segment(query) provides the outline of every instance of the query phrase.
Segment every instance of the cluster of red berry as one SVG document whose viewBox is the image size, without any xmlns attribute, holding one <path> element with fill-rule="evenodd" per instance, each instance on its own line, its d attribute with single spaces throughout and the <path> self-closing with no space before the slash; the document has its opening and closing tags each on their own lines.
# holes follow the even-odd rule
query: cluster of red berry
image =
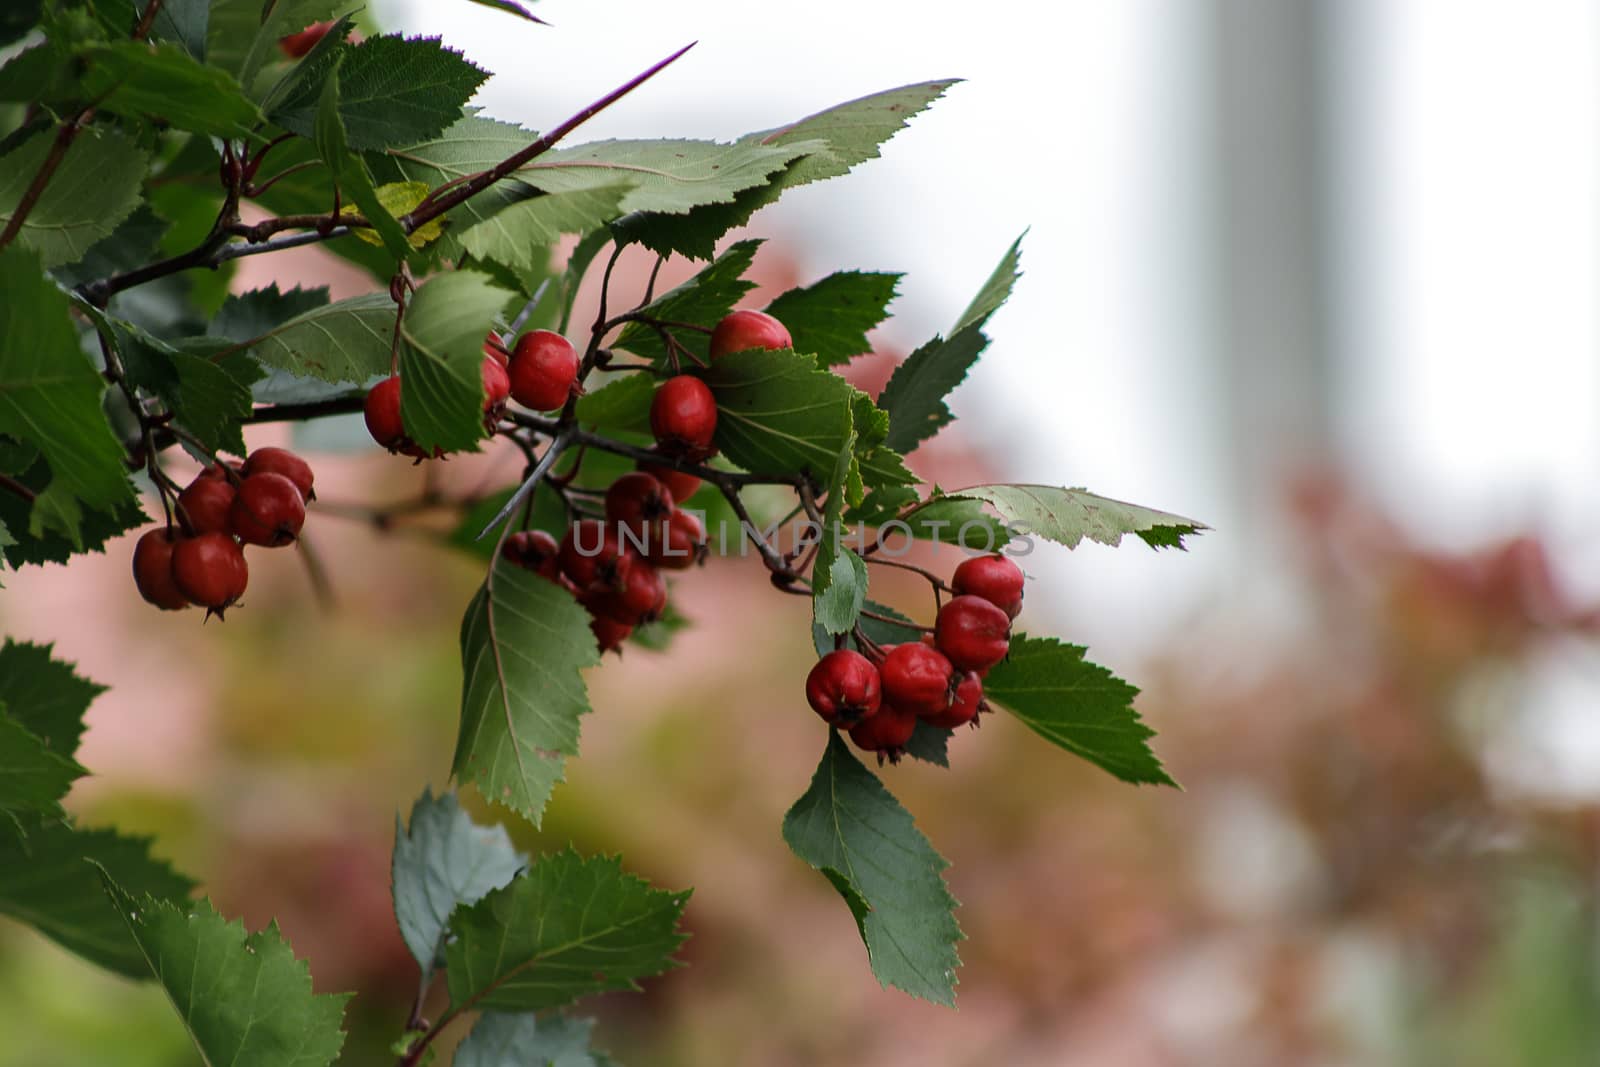
<svg viewBox="0 0 1600 1067">
<path fill-rule="evenodd" d="M 920 721 L 929 726 L 949 730 L 964 724 L 978 725 L 978 714 L 989 710 L 983 698 L 983 677 L 1008 654 L 1012 619 L 1021 611 L 1024 577 L 1017 565 L 1004 555 L 994 554 L 967 559 L 955 569 L 950 586 L 955 595 L 939 609 L 932 634 L 919 641 L 883 647 L 864 645 L 865 653 L 840 648 L 820 658 L 805 682 L 808 702 L 821 718 L 834 728 L 845 729 L 857 747 L 896 762 Z"/>
<path fill-rule="evenodd" d="M 296 541 L 305 519 L 307 501 L 314 499 L 312 468 L 302 459 L 284 448 L 267 447 L 253 450 L 241 464 L 220 462 L 203 470 L 176 498 L 173 523 L 147 532 L 138 541 L 133 558 L 133 577 L 143 599 L 166 611 L 200 606 L 218 617 L 243 594 L 249 575 L 242 544 L 276 548 Z"/>
</svg>

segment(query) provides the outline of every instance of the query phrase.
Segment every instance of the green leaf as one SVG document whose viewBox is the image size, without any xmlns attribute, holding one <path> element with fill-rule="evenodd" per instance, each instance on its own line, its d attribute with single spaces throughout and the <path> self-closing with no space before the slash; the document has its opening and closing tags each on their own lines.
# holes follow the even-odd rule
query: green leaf
<svg viewBox="0 0 1600 1067">
<path fill-rule="evenodd" d="M 839 376 L 818 368 L 812 358 L 787 350 L 732 353 L 716 361 L 704 377 L 715 393 L 719 410 L 715 442 L 729 460 L 748 471 L 774 475 L 831 472 L 852 431 L 852 407 L 855 390 Z"/>
<path fill-rule="evenodd" d="M 237 73 L 241 84 L 257 89 L 256 76 L 269 61 L 281 58 L 280 39 L 317 23 L 331 19 L 363 6 L 353 0 L 274 0 L 268 5 L 259 0 L 212 0 L 211 27 L 208 33 L 208 58 L 211 63 Z M 243 4 L 244 22 L 240 24 L 238 6 Z M 219 33 L 219 19 L 224 12 L 228 13 Z M 244 49 L 238 47 L 242 40 L 250 41 Z"/>
<path fill-rule="evenodd" d="M 140 203 L 140 188 L 148 166 L 148 156 L 124 135 L 110 127 L 96 126 L 83 129 L 74 140 L 20 229 L 20 241 L 38 252 L 46 268 L 75 262 L 83 257 L 95 243 L 112 234 Z M 0 158 L 0 225 L 8 224 L 53 146 L 57 133 L 49 128 L 31 137 Z"/>
<path fill-rule="evenodd" d="M 0 814 L 8 815 L 14 824 L 30 813 L 57 816 L 61 814 L 60 802 L 76 779 L 88 772 L 74 760 L 59 754 L 45 741 L 24 726 L 0 706 Z"/>
<path fill-rule="evenodd" d="M 578 421 L 585 426 L 604 433 L 650 433 L 649 412 L 656 388 L 656 381 L 651 375 L 641 372 L 630 372 L 579 398 L 576 411 Z"/>
<path fill-rule="evenodd" d="M 5 561 L 14 568 L 27 564 L 64 563 L 75 554 L 102 550 L 109 540 L 149 522 L 136 497 L 131 494 L 123 504 L 108 513 L 84 508 L 76 541 L 55 530 L 43 529 L 37 534 L 29 531 L 32 506 L 16 494 L 0 492 L 0 520 L 12 534 L 12 542 L 4 548 Z M 51 477 L 48 466 L 40 458 L 16 479 L 35 493 L 46 493 Z"/>
<path fill-rule="evenodd" d="M 855 464 L 855 436 L 852 431 L 839 452 L 827 486 L 819 548 L 812 574 L 814 623 L 831 635 L 849 632 L 858 620 L 865 599 L 868 583 L 866 564 L 855 552 L 843 545 L 841 523 L 848 483 L 853 472 L 859 477 Z"/>
<path fill-rule="evenodd" d="M 1005 708 L 1042 737 L 1129 782 L 1176 785 L 1149 747 L 1148 740 L 1155 733 L 1143 723 L 1131 704 L 1138 690 L 1102 667 L 1084 659 L 1085 649 L 1048 638 L 1033 638 L 1014 633 L 1008 657 L 990 671 L 983 682 L 986 699 Z"/>
<path fill-rule="evenodd" d="M 904 753 L 913 758 L 945 768 L 949 767 L 947 748 L 952 734 L 951 730 L 930 726 L 919 719 L 911 737 L 904 747 Z"/>
<path fill-rule="evenodd" d="M 181 44 L 192 57 L 202 62 L 206 60 L 206 50 L 210 11 L 210 0 L 165 0 L 151 25 L 150 37 L 155 40 L 170 40 Z"/>
<path fill-rule="evenodd" d="M 131 382 L 141 389 L 160 397 L 170 414 L 208 450 L 243 454 L 242 421 L 253 412 L 252 385 L 266 375 L 264 368 L 246 354 L 230 349 L 220 340 L 208 342 L 202 351 L 180 351 L 130 324 L 108 319 Z"/>
<path fill-rule="evenodd" d="M 75 756 L 84 725 L 83 718 L 90 704 L 106 688 L 76 675 L 72 664 L 50 658 L 53 646 L 17 642 L 8 638 L 0 651 L 0 702 L 17 722 L 39 738 L 53 752 L 69 759 Z"/>
<path fill-rule="evenodd" d="M 118 226 L 111 235 L 99 241 L 78 261 L 68 266 L 55 268 L 50 274 L 61 284 L 69 287 L 140 267 L 156 259 L 161 239 L 171 224 L 143 204 Z"/>
<path fill-rule="evenodd" d="M 1091 494 L 1083 489 L 1021 484 L 998 484 L 966 488 L 950 493 L 948 497 L 984 500 L 1017 532 L 1025 532 L 1074 548 L 1085 538 L 1111 546 L 1119 545 L 1124 535 L 1134 533 L 1153 548 L 1170 547 L 1184 548 L 1183 538 L 1209 528 L 1194 520 Z"/>
<path fill-rule="evenodd" d="M 306 962 L 296 959 L 275 925 L 248 935 L 242 923 L 225 921 L 204 899 L 187 908 L 149 895 L 127 893 L 102 869 L 104 889 L 128 926 L 152 973 L 163 986 L 205 1063 L 249 1067 L 325 1067 L 337 1057 L 344 1039 L 341 1023 L 348 994 L 314 995 Z"/>
<path fill-rule="evenodd" d="M 887 543 L 898 544 L 901 539 L 950 544 L 984 553 L 996 551 L 1010 542 L 1011 536 L 1004 524 L 984 510 L 983 501 L 950 497 L 936 497 L 899 517 L 900 507 L 917 499 L 915 491 L 890 489 L 877 498 L 871 497 L 860 511 L 846 516 L 846 522 L 861 522 L 880 528 L 880 537 Z M 887 510 L 875 511 L 874 505 L 884 504 Z"/>
<path fill-rule="evenodd" d="M 463 107 L 489 75 L 457 52 L 443 47 L 439 38 L 407 38 L 395 35 L 370 37 L 347 50 L 339 75 L 343 84 L 338 109 L 348 134 L 350 147 L 360 152 L 415 143 L 438 135 L 461 117 Z"/>
<path fill-rule="evenodd" d="M 402 148 L 391 149 L 383 155 L 371 157 L 374 176 L 378 182 L 417 181 L 433 187 L 489 169 L 535 140 L 537 135 L 514 124 L 470 115 L 460 118 L 439 135 Z M 445 215 L 455 229 L 462 230 L 489 217 L 507 205 L 534 195 L 534 190 L 517 179 L 509 179 L 496 184 L 453 209 Z M 451 237 L 448 231 L 443 244 L 448 247 Z"/>
<path fill-rule="evenodd" d="M 68 314 L 68 298 L 42 274 L 36 254 L 15 244 L 0 253 L 0 391 L 0 433 L 36 447 L 49 465 L 52 489 L 92 509 L 115 511 L 132 504 L 134 495 L 123 465 L 123 452 L 101 409 L 101 397 L 106 384 L 84 356 Z M 81 534 L 77 523 L 61 531 L 75 541 Z"/>
<path fill-rule="evenodd" d="M 324 286 L 308 289 L 294 288 L 282 293 L 275 282 L 265 287 L 229 295 L 208 327 L 208 335 L 238 342 L 249 341 L 271 331 L 298 316 L 329 305 L 328 287 Z"/>
<path fill-rule="evenodd" d="M 508 291 L 494 286 L 486 275 L 459 270 L 435 275 L 419 287 L 408 306 L 401 328 L 402 415 L 408 437 L 424 451 L 437 447 L 446 451 L 475 450 L 483 432 L 483 345 L 486 328 L 511 296 Z"/>
<path fill-rule="evenodd" d="M 427 790 L 413 806 L 408 831 L 397 821 L 392 867 L 392 883 L 395 912 L 403 939 L 424 971 L 430 970 L 441 949 L 449 918 L 458 905 L 475 903 L 490 891 L 506 884 L 528 864 L 528 857 L 515 849 L 503 825 L 481 826 L 473 822 L 452 793 L 445 793 L 436 798 Z"/>
<path fill-rule="evenodd" d="M 27 34 L 39 21 L 41 10 L 41 0 L 13 0 L 13 2 L 0 9 L 0 45 L 9 45 Z"/>
<path fill-rule="evenodd" d="M 452 1007 L 508 1011 L 535 1011 L 564 1006 L 585 995 L 612 990 L 635 990 L 639 978 L 658 975 L 676 965 L 671 956 L 686 938 L 676 928 L 689 894 L 655 889 L 641 879 L 623 872 L 618 857 L 583 858 L 570 849 L 540 857 L 526 873 L 455 914 L 446 951 L 448 985 Z"/>
<path fill-rule="evenodd" d="M 682 213 L 700 205 L 731 201 L 739 190 L 763 184 L 774 173 L 816 145 L 808 144 L 778 147 L 747 143 L 726 144 L 699 140 L 603 140 L 548 153 L 518 172 L 519 178 L 528 185 L 549 193 L 564 193 L 615 185 L 620 178 L 632 186 L 621 205 L 623 211 Z"/>
<path fill-rule="evenodd" d="M 599 663 L 598 649 L 585 612 L 571 594 L 543 578 L 509 564 L 496 561 L 489 580 L 466 610 L 461 633 L 464 675 L 460 730 L 451 772 L 462 782 L 473 781 L 487 799 L 510 808 L 537 824 L 555 783 L 563 779 L 565 757 L 577 754 L 581 716 L 590 710 L 581 671 Z"/>
<path fill-rule="evenodd" d="M 310 309 L 240 345 L 266 366 L 278 368 L 298 377 L 310 377 L 326 382 L 364 384 L 376 376 L 388 374 L 396 307 L 387 292 L 375 292 Z"/>
<path fill-rule="evenodd" d="M 459 234 L 464 250 L 479 258 L 504 264 L 517 271 L 529 271 L 543 267 L 548 261 L 548 246 L 565 234 L 584 233 L 620 215 L 619 204 L 631 187 L 625 182 L 612 185 L 578 190 L 568 193 L 539 195 L 510 205 Z"/>
<path fill-rule="evenodd" d="M 345 53 L 344 43 L 356 28 L 354 17 L 347 15 L 335 21 L 304 56 L 285 71 L 261 99 L 261 108 L 273 124 L 308 137 L 313 134 L 316 112 L 327 77 L 338 67 Z"/>
<path fill-rule="evenodd" d="M 594 1020 L 552 1015 L 541 1019 L 532 1013 L 518 1014 L 489 1012 L 483 1014 L 455 1053 L 451 1067 L 526 1067 L 532 1063 L 543 1067 L 614 1067 L 614 1062 L 606 1055 L 590 1048 Z"/>
<path fill-rule="evenodd" d="M 548 25 L 545 21 L 535 16 L 527 10 L 526 6 L 513 0 L 470 0 L 475 3 L 514 15 L 531 22 Z"/>
<path fill-rule="evenodd" d="M 1027 235 L 1025 230 L 1013 243 L 950 332 L 952 336 L 970 327 L 981 327 L 1009 298 L 1016 282 L 1023 276 L 1020 267 L 1020 244 Z"/>
<path fill-rule="evenodd" d="M 873 350 L 865 335 L 884 321 L 902 274 L 836 272 L 809 287 L 789 290 L 771 302 L 765 310 L 784 324 L 791 334 L 795 350 L 816 355 L 821 366 L 836 365 Z"/>
<path fill-rule="evenodd" d="M 755 286 L 744 279 L 762 242 L 758 240 L 744 240 L 731 245 L 714 262 L 680 285 L 652 301 L 639 314 L 662 321 L 697 324 L 709 328 L 730 312 L 742 296 Z M 613 345 L 660 364 L 666 364 L 667 349 L 656 329 L 631 321 L 623 328 Z M 698 331 L 674 329 L 675 339 L 703 361 L 709 358 L 709 336 Z"/>
<path fill-rule="evenodd" d="M 405 231 L 379 199 L 363 161 L 349 152 L 342 113 L 344 99 L 340 71 L 337 66 L 328 73 L 323 86 L 316 115 L 314 140 L 335 184 L 359 207 L 364 217 L 373 227 L 391 256 L 403 260 L 412 252 Z"/>
<path fill-rule="evenodd" d="M 97 964 L 132 978 L 150 977 L 148 967 L 125 922 L 107 898 L 94 863 L 131 891 L 169 900 L 184 900 L 195 884 L 152 855 L 148 838 L 123 836 L 111 830 L 75 828 L 57 819 L 30 821 L 25 842 L 0 834 L 0 912 L 30 924 L 68 949 Z"/>
<path fill-rule="evenodd" d="M 85 50 L 80 57 L 85 64 L 84 89 L 88 95 L 98 99 L 98 108 L 126 116 L 159 121 L 176 128 L 224 138 L 248 138 L 263 116 L 229 73 L 203 64 L 178 45 L 121 41 Z"/>
<path fill-rule="evenodd" d="M 875 776 L 857 761 L 836 731 L 829 731 L 828 745 L 809 788 L 785 815 L 783 839 L 798 857 L 824 874 L 850 905 L 879 983 L 946 1006 L 954 1006 L 955 968 L 961 963 L 954 946 L 963 936 L 952 912 L 957 903 L 948 891 L 941 873 L 947 864 L 915 826 L 912 819 Z"/>
</svg>

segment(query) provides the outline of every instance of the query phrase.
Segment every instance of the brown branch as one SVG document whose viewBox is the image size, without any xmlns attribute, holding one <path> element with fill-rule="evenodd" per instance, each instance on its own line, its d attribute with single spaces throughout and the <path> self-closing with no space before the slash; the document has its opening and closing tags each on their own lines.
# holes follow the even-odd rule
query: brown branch
<svg viewBox="0 0 1600 1067">
<path fill-rule="evenodd" d="M 18 236 L 24 223 L 41 198 L 48 184 L 84 125 L 93 114 L 93 107 L 85 107 L 59 129 L 48 153 L 30 183 L 24 191 L 15 210 L 0 235 L 0 250 L 6 246 Z"/>
<path fill-rule="evenodd" d="M 35 492 L 19 481 L 7 475 L 0 474 L 0 487 L 18 496 L 31 504 L 36 498 Z"/>
<path fill-rule="evenodd" d="M 152 27 L 155 18 L 163 4 L 163 0 L 150 0 L 132 34 L 132 40 L 139 41 L 145 39 Z"/>
</svg>

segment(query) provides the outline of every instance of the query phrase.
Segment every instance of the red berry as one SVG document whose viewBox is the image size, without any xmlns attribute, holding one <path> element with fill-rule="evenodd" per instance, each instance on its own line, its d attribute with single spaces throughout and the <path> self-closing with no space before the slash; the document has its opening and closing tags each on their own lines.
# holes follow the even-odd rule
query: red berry
<svg viewBox="0 0 1600 1067">
<path fill-rule="evenodd" d="M 863 719 L 849 730 L 850 739 L 858 747 L 866 751 L 879 753 L 880 761 L 884 758 L 897 763 L 905 746 L 915 731 L 917 720 L 916 715 L 885 701 L 876 713 Z"/>
<path fill-rule="evenodd" d="M 599 650 L 602 654 L 608 651 L 619 650 L 621 645 L 632 633 L 634 627 L 606 616 L 594 615 L 591 619 L 590 626 L 599 646 Z"/>
<path fill-rule="evenodd" d="M 717 325 L 711 336 L 709 349 L 710 359 L 715 360 L 730 353 L 752 349 L 770 350 L 790 348 L 794 345 L 789 331 L 777 319 L 761 311 L 739 310 L 726 315 Z"/>
<path fill-rule="evenodd" d="M 559 545 L 552 535 L 542 530 L 513 532 L 506 540 L 502 549 L 502 555 L 509 561 L 523 568 L 534 572 L 552 581 L 558 581 L 561 575 L 558 556 Z"/>
<path fill-rule="evenodd" d="M 650 416 L 651 428 L 662 453 L 696 459 L 707 457 L 715 451 L 712 444 L 717 422 L 717 407 L 712 391 L 702 380 L 689 375 L 678 375 L 663 382 L 657 389 L 652 402 Z"/>
<path fill-rule="evenodd" d="M 295 540 L 305 520 L 305 502 L 297 487 L 287 477 L 269 472 L 249 476 L 241 482 L 229 513 L 232 532 L 244 543 L 272 547 L 287 545 Z"/>
<path fill-rule="evenodd" d="M 195 534 L 215 532 L 230 532 L 230 512 L 236 496 L 236 486 L 225 478 L 201 473 L 177 498 L 182 516 L 188 520 L 188 530 Z"/>
<path fill-rule="evenodd" d="M 306 461 L 287 449 L 272 447 L 262 447 L 251 452 L 243 465 L 242 472 L 245 477 L 259 473 L 277 473 L 287 478 L 294 484 L 306 501 L 315 499 L 313 487 L 314 475 L 311 467 Z"/>
<path fill-rule="evenodd" d="M 651 475 L 636 471 L 621 475 L 606 491 L 604 504 L 606 521 L 623 527 L 635 535 L 640 546 L 647 546 L 660 540 L 659 527 L 674 509 L 674 503 L 666 487 Z"/>
<path fill-rule="evenodd" d="M 840 728 L 849 728 L 878 712 L 881 701 L 881 681 L 878 669 L 864 656 L 857 652 L 841 649 L 828 653 L 811 669 L 806 682 L 806 696 L 811 707 L 827 724 Z"/>
<path fill-rule="evenodd" d="M 173 551 L 179 539 L 175 531 L 169 526 L 148 531 L 139 539 L 133 554 L 132 567 L 136 586 L 144 600 L 164 610 L 180 610 L 190 606 L 188 599 L 175 583 L 172 570 Z"/>
<path fill-rule="evenodd" d="M 961 679 L 949 708 L 940 713 L 921 716 L 923 722 L 932 727 L 951 729 L 964 724 L 976 722 L 979 712 L 986 709 L 983 699 L 982 680 L 977 672 L 967 672 Z"/>
<path fill-rule="evenodd" d="M 486 335 L 483 350 L 485 355 L 493 358 L 504 368 L 509 362 L 510 354 L 497 334 L 491 330 Z"/>
<path fill-rule="evenodd" d="M 647 546 L 646 557 L 655 566 L 672 570 L 683 570 L 703 562 L 707 553 L 707 541 L 703 525 L 693 514 L 675 508 L 665 523 L 659 525 L 654 532 L 654 540 Z"/>
<path fill-rule="evenodd" d="M 953 598 L 940 609 L 935 624 L 935 644 L 958 670 L 967 671 L 987 670 L 1004 659 L 1009 649 L 1010 618 L 1005 612 L 986 599 L 973 595 L 961 595 Z"/>
<path fill-rule="evenodd" d="M 219 616 L 244 593 L 248 578 L 248 569 L 242 549 L 232 537 L 222 533 L 208 533 L 178 541 L 172 553 L 172 574 L 175 585 L 191 603 L 208 608 L 207 616 L 214 614 Z"/>
<path fill-rule="evenodd" d="M 631 626 L 653 621 L 661 616 L 667 606 L 668 590 L 664 579 L 656 568 L 641 560 L 635 560 L 622 577 L 617 587 L 613 588 L 598 583 L 584 598 L 585 605 L 594 613 Z"/>
<path fill-rule="evenodd" d="M 584 519 L 571 525 L 560 544 L 558 556 L 562 572 L 568 576 L 580 590 L 587 591 L 596 585 L 613 589 L 620 588 L 637 557 L 624 543 L 617 527 L 595 519 Z"/>
<path fill-rule="evenodd" d="M 520 404 L 534 411 L 549 411 L 564 405 L 576 381 L 580 358 L 572 344 L 562 335 L 546 330 L 533 330 L 519 338 L 511 355 L 508 367 L 511 396 Z"/>
<path fill-rule="evenodd" d="M 330 20 L 313 24 L 300 31 L 280 38 L 279 46 L 286 55 L 294 59 L 299 59 L 305 56 L 336 23 Z"/>
<path fill-rule="evenodd" d="M 638 469 L 653 476 L 667 488 L 675 502 L 680 503 L 688 499 L 698 490 L 702 483 L 698 476 L 677 470 L 667 465 L 639 461 Z"/>
<path fill-rule="evenodd" d="M 401 381 L 399 375 L 394 375 L 375 385 L 368 393 L 364 402 L 364 419 L 370 434 L 377 443 L 393 452 L 401 449 L 406 442 L 405 428 L 401 416 Z"/>
<path fill-rule="evenodd" d="M 1024 575 L 1020 568 L 1008 557 L 998 554 L 993 554 L 971 558 L 961 563 L 953 573 L 951 585 L 957 595 L 977 595 L 998 607 L 1013 619 L 1021 612 L 1024 586 Z"/>
<path fill-rule="evenodd" d="M 507 369 L 499 362 L 491 356 L 485 355 L 481 367 L 481 376 L 484 392 L 484 411 L 489 414 L 503 409 L 510 392 L 510 382 Z"/>
<path fill-rule="evenodd" d="M 936 715 L 946 710 L 950 705 L 958 679 L 951 663 L 939 650 L 920 643 L 906 643 L 890 647 L 879 667 L 882 683 L 883 700 L 914 716 Z"/>
</svg>

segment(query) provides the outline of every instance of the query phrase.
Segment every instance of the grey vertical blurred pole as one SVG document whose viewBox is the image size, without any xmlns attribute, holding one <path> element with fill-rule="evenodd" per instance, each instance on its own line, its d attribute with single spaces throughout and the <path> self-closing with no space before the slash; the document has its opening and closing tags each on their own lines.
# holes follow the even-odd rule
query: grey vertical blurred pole
<svg viewBox="0 0 1600 1067">
<path fill-rule="evenodd" d="M 1245 521 L 1260 520 L 1276 499 L 1284 474 L 1303 463 L 1324 457 L 1331 446 L 1331 405 L 1337 384 L 1331 380 L 1325 173 L 1328 118 L 1322 49 L 1328 46 L 1329 5 L 1309 0 L 1211 0 L 1210 55 L 1214 112 L 1212 289 L 1217 352 L 1229 468 L 1239 480 L 1233 498 Z"/>
</svg>

